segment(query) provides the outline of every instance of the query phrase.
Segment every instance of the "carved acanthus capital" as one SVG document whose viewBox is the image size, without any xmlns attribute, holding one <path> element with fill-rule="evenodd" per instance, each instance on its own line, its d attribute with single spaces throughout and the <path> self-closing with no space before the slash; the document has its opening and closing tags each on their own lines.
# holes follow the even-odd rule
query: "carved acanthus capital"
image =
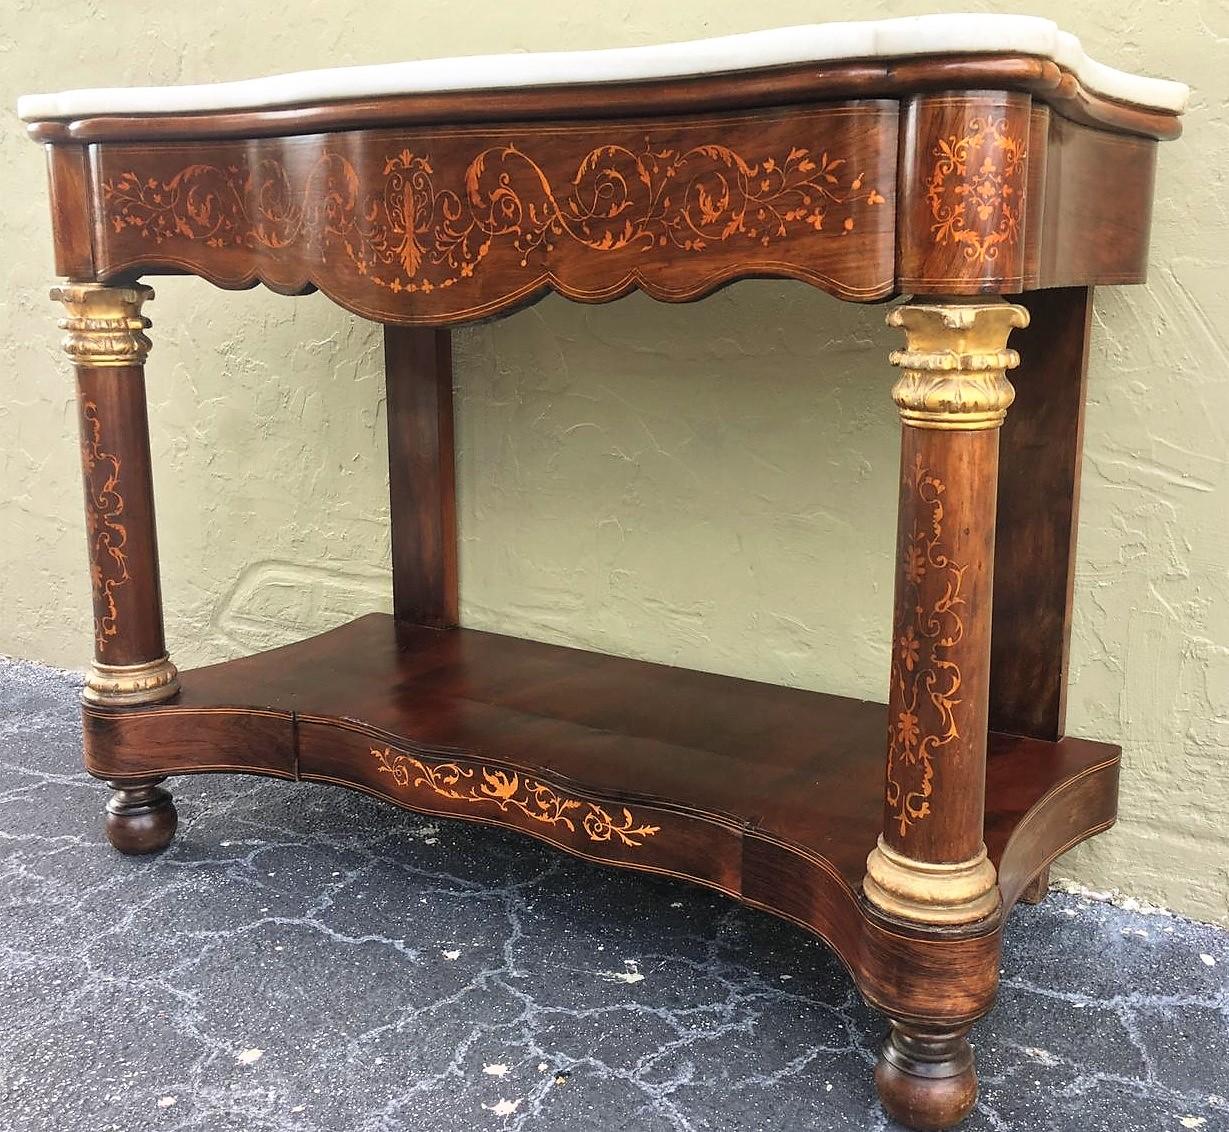
<svg viewBox="0 0 1229 1132">
<path fill-rule="evenodd" d="M 59 320 L 59 327 L 67 332 L 62 347 L 76 364 L 98 367 L 135 366 L 144 363 L 152 344 L 144 332 L 152 323 L 140 313 L 143 304 L 154 297 L 153 288 L 140 284 L 114 286 L 92 283 L 58 285 L 51 289 L 50 297 L 66 306 L 67 316 Z"/>
<path fill-rule="evenodd" d="M 1005 372 L 1019 364 L 1019 354 L 1005 346 L 1012 329 L 1028 326 L 1027 309 L 1000 301 L 908 304 L 888 311 L 887 324 L 905 330 L 907 349 L 891 353 L 890 361 L 903 370 L 891 393 L 905 423 L 920 428 L 955 430 L 980 430 L 1000 427 L 1016 394 Z"/>
</svg>

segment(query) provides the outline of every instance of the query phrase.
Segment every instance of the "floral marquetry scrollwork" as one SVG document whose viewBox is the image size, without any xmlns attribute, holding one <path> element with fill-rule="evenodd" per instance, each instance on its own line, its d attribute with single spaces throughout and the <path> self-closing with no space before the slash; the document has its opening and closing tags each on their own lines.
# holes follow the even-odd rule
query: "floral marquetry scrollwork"
<svg viewBox="0 0 1229 1132">
<path fill-rule="evenodd" d="M 104 445 L 102 422 L 95 402 L 86 400 L 81 406 L 82 467 L 85 480 L 87 533 L 89 542 L 91 579 L 95 608 L 95 640 L 98 656 L 105 655 L 108 644 L 118 631 L 118 611 L 115 592 L 130 582 L 126 545 L 128 537 L 126 525 L 121 521 L 126 503 L 120 490 L 121 458 Z"/>
<path fill-rule="evenodd" d="M 998 258 L 1000 246 L 1013 246 L 1020 238 L 1024 210 L 1027 140 L 1015 134 L 1006 117 L 992 114 L 970 117 L 962 131 L 939 138 L 932 151 L 933 163 L 925 194 L 932 218 L 931 231 L 935 244 L 954 244 L 962 248 L 965 257 L 978 264 Z"/>
<path fill-rule="evenodd" d="M 581 832 L 591 843 L 615 842 L 631 848 L 639 848 L 646 839 L 660 832 L 660 827 L 641 822 L 624 806 L 614 816 L 597 803 L 570 797 L 537 780 L 519 773 L 480 766 L 476 770 L 456 762 L 431 762 L 384 748 L 373 747 L 370 751 L 381 773 L 390 775 L 398 787 L 404 790 L 426 789 L 440 797 L 483 808 L 494 807 L 506 813 L 516 812 L 533 821 L 574 833 Z"/>
<path fill-rule="evenodd" d="M 883 108 L 840 108 L 812 112 L 765 127 L 748 119 L 644 126 L 588 126 L 442 132 L 340 134 L 152 150 L 114 147 L 104 150 L 96 183 L 104 266 L 170 263 L 240 286 L 257 276 L 285 290 L 314 281 L 336 297 L 353 292 L 358 310 L 404 310 L 404 296 L 415 296 L 413 310 L 446 310 L 473 315 L 548 283 L 580 298 L 608 298 L 646 280 L 669 297 L 695 294 L 741 274 L 783 274 L 822 281 L 851 298 L 880 297 L 891 289 L 893 150 L 874 127 L 893 120 Z"/>
<path fill-rule="evenodd" d="M 952 558 L 944 541 L 946 483 L 923 464 L 920 456 L 904 473 L 904 485 L 922 506 L 917 509 L 918 521 L 906 539 L 894 629 L 891 674 L 894 716 L 889 722 L 887 769 L 887 801 L 903 836 L 911 824 L 930 815 L 936 759 L 947 745 L 960 737 L 959 709 L 963 679 L 956 653 L 964 635 L 964 581 L 967 567 Z"/>
<path fill-rule="evenodd" d="M 466 165 L 459 183 L 437 174 L 432 153 L 405 148 L 385 158 L 377 191 L 367 191 L 352 161 L 338 153 L 324 154 L 298 179 L 280 162 L 268 159 L 253 166 L 192 163 L 164 179 L 127 170 L 102 182 L 108 223 L 117 234 L 129 227 L 156 245 L 199 240 L 212 247 L 283 248 L 299 241 L 335 242 L 359 274 L 394 292 L 430 292 L 470 277 L 497 242 L 510 245 L 525 268 L 533 254 L 569 240 L 597 252 L 664 247 L 696 255 L 725 241 L 746 241 L 766 248 L 803 226 L 844 235 L 855 231 L 865 211 L 886 203 L 884 195 L 842 156 L 795 146 L 783 154 L 749 159 L 725 144 L 705 144 L 689 148 L 657 147 L 647 138 L 639 150 L 612 143 L 585 153 L 570 180 L 558 186 L 530 154 L 511 144 L 484 148 Z"/>
</svg>

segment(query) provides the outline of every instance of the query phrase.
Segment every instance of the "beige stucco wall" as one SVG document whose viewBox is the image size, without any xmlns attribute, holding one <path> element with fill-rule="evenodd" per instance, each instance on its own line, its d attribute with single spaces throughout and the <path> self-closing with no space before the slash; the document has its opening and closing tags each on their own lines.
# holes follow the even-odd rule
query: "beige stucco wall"
<svg viewBox="0 0 1229 1132">
<path fill-rule="evenodd" d="M 875 698 L 885 691 L 897 446 L 882 308 L 845 306 L 800 284 L 742 283 L 698 305 L 669 307 L 638 297 L 595 309 L 551 299 L 515 317 L 455 335 L 464 617 L 467 624 L 701 668 Z M 1196 90 L 1185 137 L 1161 152 L 1150 286 L 1099 294 L 1091 369 L 1070 704 L 1071 730 L 1125 745 L 1122 821 L 1115 831 L 1066 857 L 1057 871 L 1098 887 L 1115 887 L 1205 918 L 1229 919 L 1229 596 L 1226 450 L 1229 240 L 1228 6 L 1223 0 L 961 3 L 958 7 L 1051 15 L 1108 63 L 1188 80 Z M 51 270 L 42 156 L 11 113 L 18 93 L 74 85 L 205 81 L 292 69 L 484 51 L 594 47 L 742 31 L 778 24 L 941 11 L 937 3 L 768 0 L 752 7 L 687 0 L 626 0 L 610 5 L 302 0 L 294 5 L 6 0 L 0 6 L 0 352 L 0 652 L 83 667 L 90 640 L 74 409 L 46 289 Z M 176 659 L 187 666 L 295 639 L 388 603 L 388 526 L 379 333 L 320 298 L 218 292 L 195 280 L 156 280 L 150 395 L 168 635 Z"/>
</svg>

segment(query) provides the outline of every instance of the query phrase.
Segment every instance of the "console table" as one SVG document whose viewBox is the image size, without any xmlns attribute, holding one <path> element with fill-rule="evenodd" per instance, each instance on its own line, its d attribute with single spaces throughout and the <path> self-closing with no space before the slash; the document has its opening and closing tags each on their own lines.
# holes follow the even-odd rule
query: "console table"
<svg viewBox="0 0 1229 1132">
<path fill-rule="evenodd" d="M 588 860 L 687 879 L 793 921 L 828 942 L 865 998 L 892 1020 L 875 1078 L 887 1112 L 919 1130 L 951 1127 L 973 1107 L 977 1088 L 967 1032 L 994 1000 L 1004 919 L 1017 900 L 1040 897 L 1052 859 L 1115 821 L 1119 748 L 1063 735 L 1085 375 L 1093 285 L 1144 281 L 1157 141 L 1177 137 L 1187 88 L 1102 67 L 1048 20 L 1011 16 L 942 16 L 786 29 L 656 48 L 413 62 L 194 87 L 80 91 L 24 98 L 19 111 L 46 150 L 65 347 L 77 373 L 96 653 L 83 695 L 86 768 L 115 789 L 105 811 L 109 840 L 126 854 L 163 849 L 177 826 L 165 776 L 229 770 L 343 784 L 418 811 L 515 828 Z M 639 289 L 662 301 L 694 301 L 738 277 L 800 279 L 849 302 L 909 298 L 886 315 L 905 335 L 892 396 L 902 419 L 896 591 L 886 706 L 629 660 L 460 627 L 449 326 L 509 313 L 550 291 L 596 303 Z M 292 647 L 178 674 L 164 643 L 144 381 L 149 275 L 185 273 L 230 289 L 264 285 L 287 296 L 319 289 L 344 308 L 385 325 L 394 615 L 369 615 Z"/>
</svg>

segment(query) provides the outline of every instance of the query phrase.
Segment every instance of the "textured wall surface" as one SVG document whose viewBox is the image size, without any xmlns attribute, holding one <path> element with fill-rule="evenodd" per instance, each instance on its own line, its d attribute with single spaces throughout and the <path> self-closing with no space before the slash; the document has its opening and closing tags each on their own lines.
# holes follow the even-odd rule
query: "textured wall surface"
<svg viewBox="0 0 1229 1132">
<path fill-rule="evenodd" d="M 464 617 L 470 625 L 789 684 L 880 699 L 886 684 L 897 444 L 882 308 L 848 307 L 796 283 L 742 283 L 698 305 L 669 307 L 638 297 L 595 309 L 549 299 L 530 311 L 455 335 Z M 1161 151 L 1150 286 L 1100 292 L 1091 367 L 1070 702 L 1071 731 L 1125 745 L 1121 825 L 1063 860 L 1058 871 L 1100 888 L 1114 886 L 1204 918 L 1229 920 L 1229 759 L 1229 533 L 1227 497 L 1229 193 L 1225 0 L 973 3 L 959 7 L 1040 14 L 1058 19 L 1106 63 L 1187 80 L 1196 88 L 1184 138 Z M 195 6 L 74 0 L 6 0 L 0 8 L 0 176 L 5 204 L 0 272 L 0 479 L 1 651 L 76 667 L 86 664 L 90 635 L 72 387 L 45 290 L 52 270 L 42 158 L 11 112 L 19 92 L 75 86 L 208 81 L 292 69 L 460 53 L 611 46 L 849 17 L 849 6 L 829 0 L 767 0 L 757 7 L 627 0 L 605 7 L 423 1 L 393 8 L 352 0 L 302 0 L 289 20 L 284 7 L 228 3 Z M 195 280 L 158 279 L 149 385 L 168 636 L 175 660 L 188 666 L 295 639 L 389 603 L 385 428 L 378 332 L 321 299 L 218 292 Z M 943 10 L 940 4 L 878 1 L 857 8 L 865 19 Z"/>
</svg>

